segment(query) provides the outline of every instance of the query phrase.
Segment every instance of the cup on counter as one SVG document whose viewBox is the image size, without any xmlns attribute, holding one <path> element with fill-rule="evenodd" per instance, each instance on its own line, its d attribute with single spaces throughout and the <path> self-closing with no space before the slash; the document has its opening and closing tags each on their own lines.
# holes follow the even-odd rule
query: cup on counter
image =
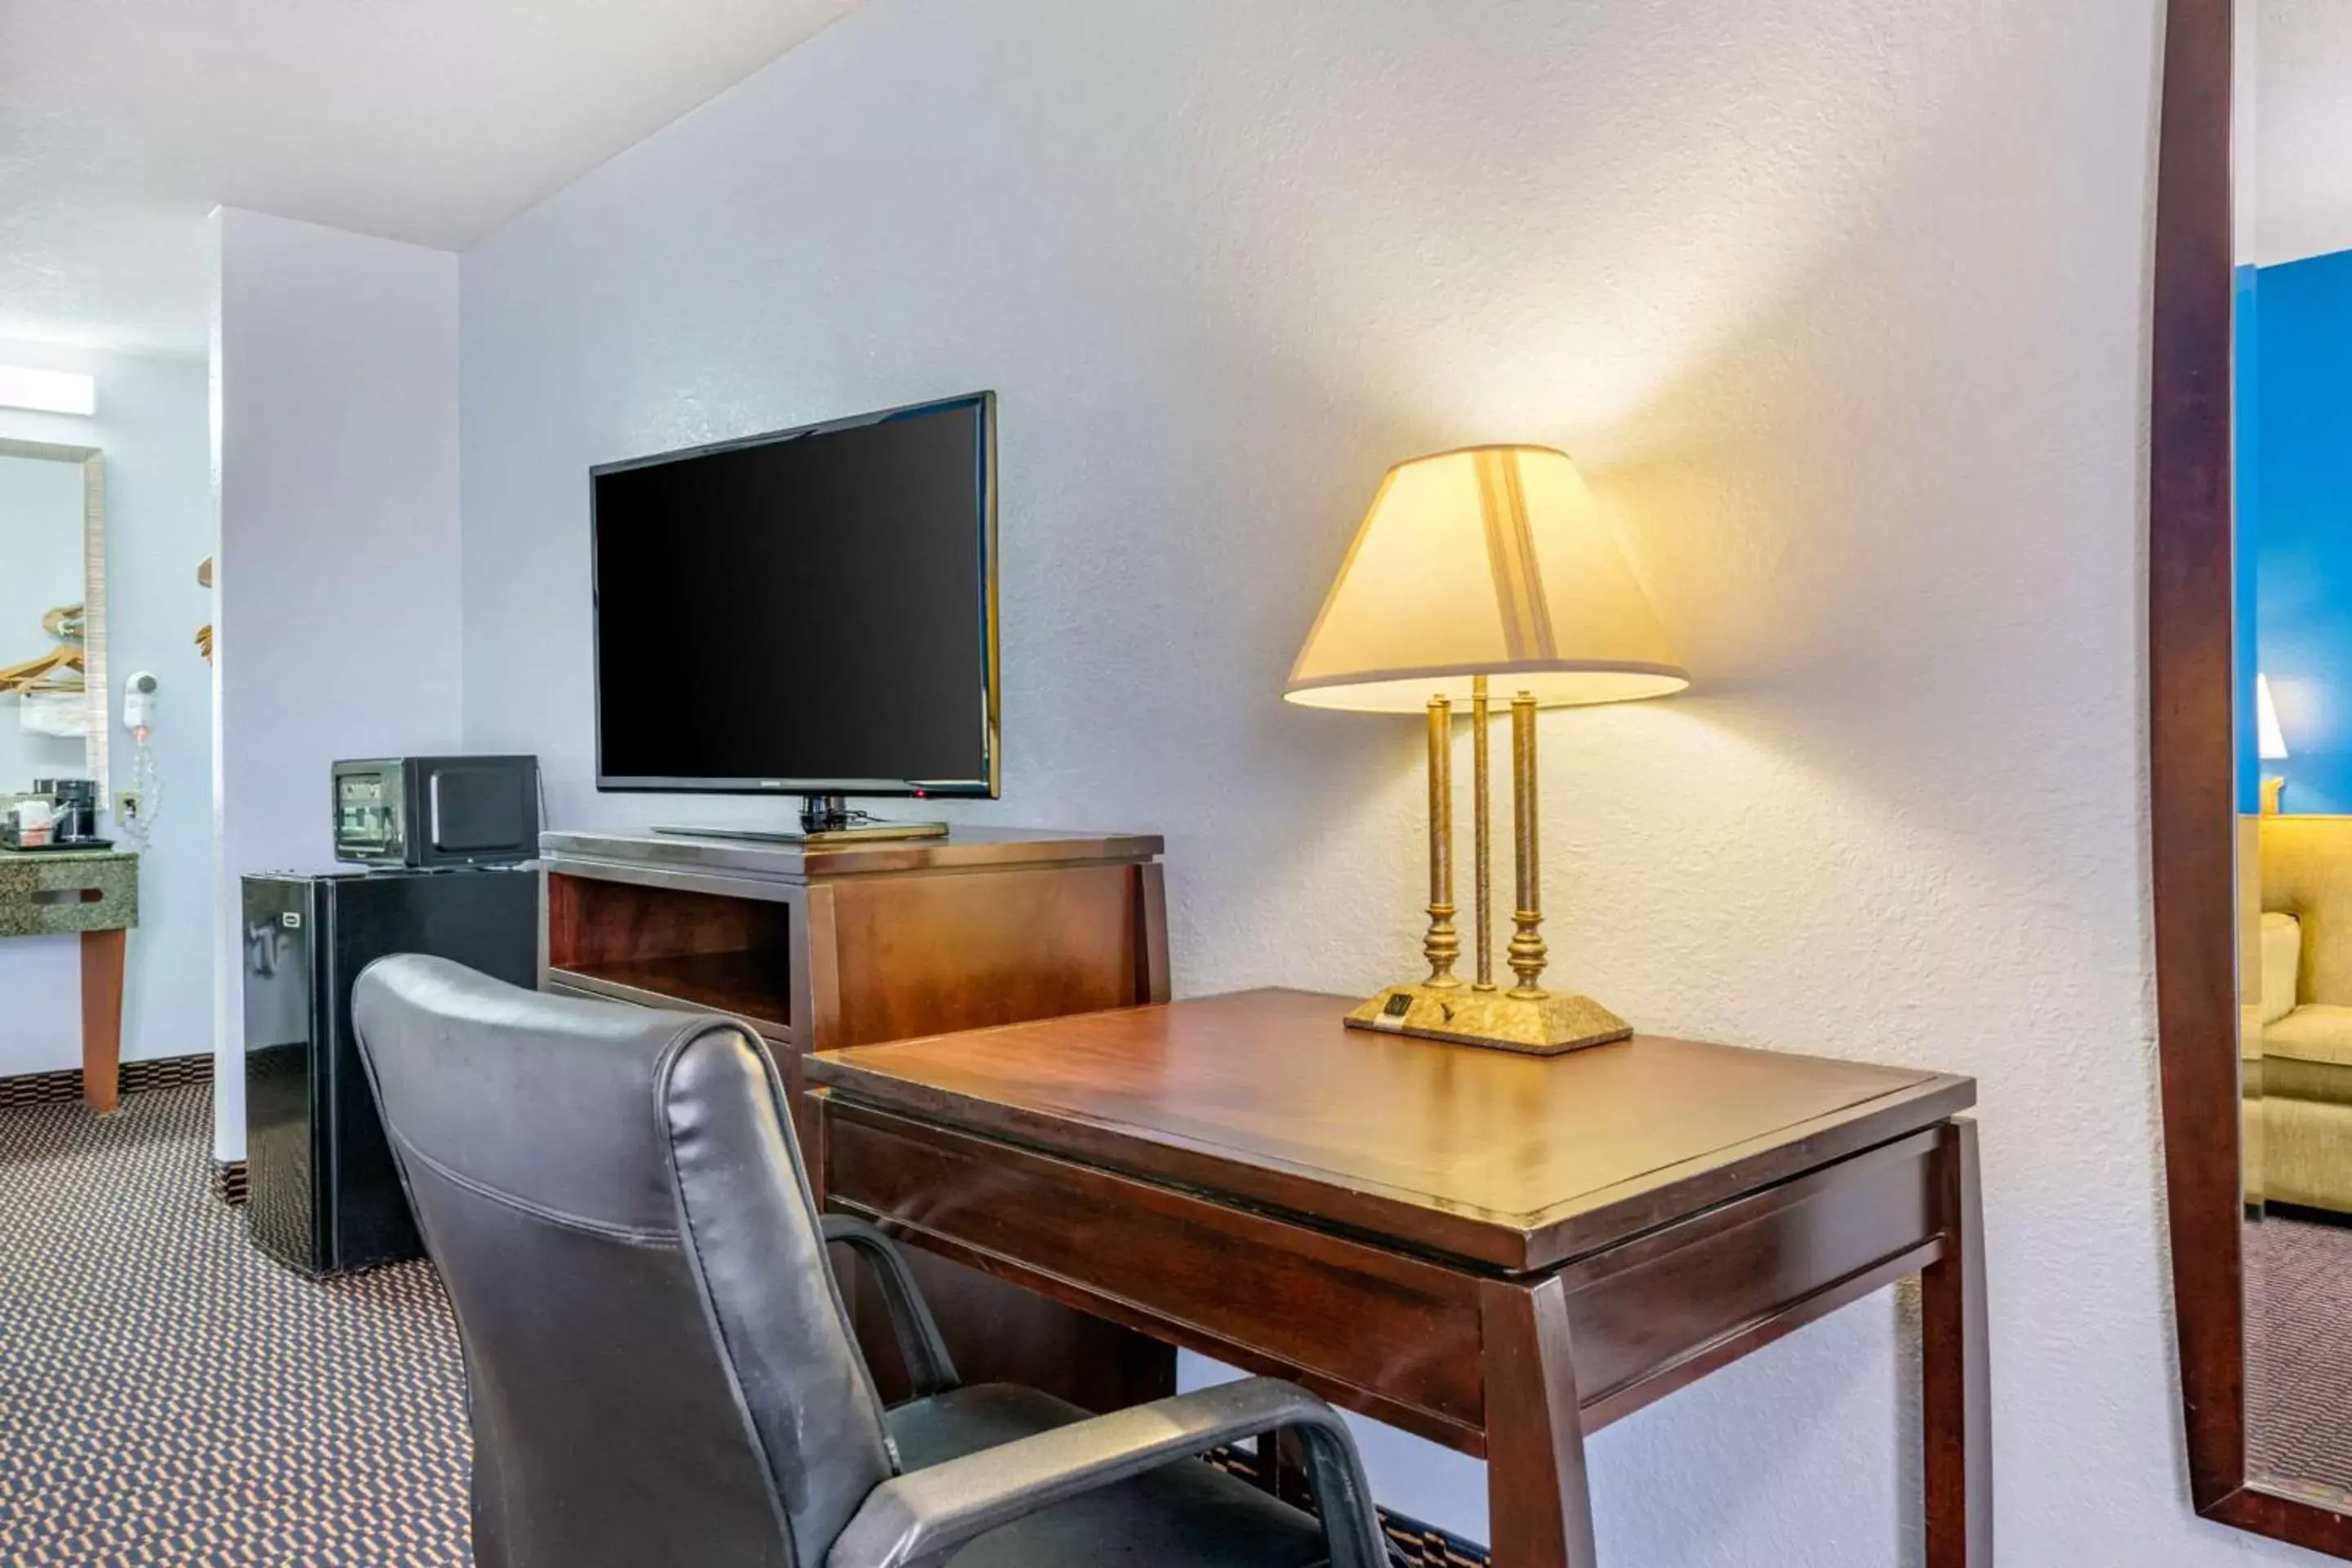
<svg viewBox="0 0 2352 1568">
<path fill-rule="evenodd" d="M 47 847 L 51 841 L 55 825 L 55 816 L 52 803 L 45 797 L 20 798 L 12 809 L 15 825 L 14 839 L 17 847 L 26 848 Z"/>
</svg>

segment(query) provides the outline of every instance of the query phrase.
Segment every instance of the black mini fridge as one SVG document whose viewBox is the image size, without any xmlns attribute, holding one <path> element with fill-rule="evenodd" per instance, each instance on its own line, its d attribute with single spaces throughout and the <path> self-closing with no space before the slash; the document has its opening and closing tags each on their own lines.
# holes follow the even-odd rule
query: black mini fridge
<svg viewBox="0 0 2352 1568">
<path fill-rule="evenodd" d="M 538 975 L 538 873 L 535 868 L 499 868 L 247 876 L 242 884 L 249 1237 L 264 1252 L 308 1274 L 326 1275 L 419 1256 L 421 1247 L 352 1028 L 350 991 L 360 972 L 379 956 L 405 952 L 442 956 L 520 986 L 535 986 Z"/>
</svg>

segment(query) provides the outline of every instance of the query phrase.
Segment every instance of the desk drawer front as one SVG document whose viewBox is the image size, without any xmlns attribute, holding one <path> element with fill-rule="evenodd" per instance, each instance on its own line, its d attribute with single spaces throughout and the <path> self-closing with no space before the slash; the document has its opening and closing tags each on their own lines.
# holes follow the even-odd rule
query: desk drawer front
<svg viewBox="0 0 2352 1568">
<path fill-rule="evenodd" d="M 1171 1190 L 833 1100 L 826 1100 L 827 1197 L 903 1226 L 914 1241 L 931 1237 L 1050 1279 L 1169 1328 L 1170 1336 L 1214 1355 L 1227 1345 L 1311 1367 L 1373 1396 L 1368 1413 L 1397 1416 L 1371 1406 L 1391 1400 L 1436 1417 L 1406 1424 L 1477 1428 L 1482 1418 L 1475 1290 L 1465 1278 L 1407 1258 Z"/>
<path fill-rule="evenodd" d="M 1563 1269 L 1572 1331 L 1572 1359 L 1588 1431 L 1619 1418 L 1697 1376 L 1736 1348 L 1738 1354 L 1917 1266 L 1937 1237 L 1932 1178 L 1936 1132 L 1918 1134 L 1667 1227 Z"/>
</svg>

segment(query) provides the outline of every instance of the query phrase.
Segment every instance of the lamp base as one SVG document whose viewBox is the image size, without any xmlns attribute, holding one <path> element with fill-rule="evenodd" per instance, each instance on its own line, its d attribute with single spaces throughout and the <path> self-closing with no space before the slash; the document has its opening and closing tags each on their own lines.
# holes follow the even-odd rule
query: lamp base
<svg viewBox="0 0 2352 1568">
<path fill-rule="evenodd" d="M 1627 1022 L 1588 996 L 1550 993 L 1530 997 L 1460 984 L 1441 987 L 1414 984 L 1389 987 L 1354 1009 L 1344 1020 L 1348 1026 L 1548 1057 L 1629 1038 L 1633 1031 Z"/>
</svg>

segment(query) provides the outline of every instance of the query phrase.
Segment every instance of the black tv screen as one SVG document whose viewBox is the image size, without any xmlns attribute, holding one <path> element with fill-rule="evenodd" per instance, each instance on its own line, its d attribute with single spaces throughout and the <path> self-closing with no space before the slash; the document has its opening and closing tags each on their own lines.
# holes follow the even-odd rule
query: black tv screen
<svg viewBox="0 0 2352 1568">
<path fill-rule="evenodd" d="M 993 395 L 982 394 L 595 468 L 592 478 L 599 787 L 607 790 L 994 795 L 998 778 L 993 562 Z"/>
</svg>

